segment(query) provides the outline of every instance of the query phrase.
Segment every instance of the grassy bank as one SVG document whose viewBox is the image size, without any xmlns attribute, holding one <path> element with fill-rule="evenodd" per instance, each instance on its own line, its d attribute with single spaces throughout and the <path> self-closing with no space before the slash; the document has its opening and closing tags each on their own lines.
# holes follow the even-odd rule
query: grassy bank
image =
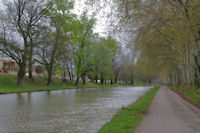
<svg viewBox="0 0 200 133">
<path fill-rule="evenodd" d="M 108 84 L 100 85 L 100 83 L 97 84 L 92 82 L 86 82 L 88 83 L 86 85 L 82 85 L 80 82 L 78 86 L 73 86 L 75 85 L 75 81 L 71 81 L 69 80 L 63 84 L 62 79 L 54 78 L 53 77 L 52 82 L 49 87 L 48 85 L 47 87 L 46 82 L 47 82 L 46 78 L 42 77 L 34 77 L 34 80 L 31 80 L 26 77 L 25 78 L 23 82 L 23 86 L 21 87 L 17 86 L 16 84 L 17 80 L 17 76 L 16 75 L 0 74 L 0 94 L 14 93 L 27 92 L 41 91 L 56 90 L 68 89 L 83 88 L 90 88 L 103 87 L 107 87 L 126 86 L 144 86 L 148 84 L 143 84 L 139 82 L 136 82 L 134 85 L 130 84 Z"/>
<path fill-rule="evenodd" d="M 178 93 L 181 97 L 197 106 L 200 107 L 200 90 L 195 88 L 190 87 L 186 87 L 182 86 L 182 87 L 173 86 L 169 86 L 169 88 L 170 88 L 174 91 Z"/>
<path fill-rule="evenodd" d="M 22 87 L 16 86 L 17 76 L 13 75 L 0 74 L 0 93 L 7 94 L 5 93 L 10 93 L 27 92 L 40 91 L 55 90 L 70 89 L 79 88 L 83 88 L 100 87 L 110 87 L 119 86 L 118 84 L 114 84 L 112 85 L 108 84 L 104 85 L 97 84 L 90 82 L 87 83 L 87 85 L 82 85 L 81 82 L 78 86 L 74 87 L 75 83 L 76 82 L 68 80 L 67 82 L 63 83 L 62 80 L 63 79 L 53 78 L 51 85 L 49 86 L 46 85 L 46 78 L 40 77 L 34 77 L 34 79 L 33 81 L 29 79 L 26 77 L 23 82 L 23 86 Z"/>
<path fill-rule="evenodd" d="M 143 96 L 142 96 L 135 102 L 127 107 L 121 109 L 115 114 L 110 122 L 105 124 L 99 131 L 98 133 L 130 133 L 134 132 L 137 126 L 141 120 L 143 116 L 143 115 L 147 110 L 157 91 L 160 87 L 158 86 L 156 86 L 148 92 Z"/>
</svg>

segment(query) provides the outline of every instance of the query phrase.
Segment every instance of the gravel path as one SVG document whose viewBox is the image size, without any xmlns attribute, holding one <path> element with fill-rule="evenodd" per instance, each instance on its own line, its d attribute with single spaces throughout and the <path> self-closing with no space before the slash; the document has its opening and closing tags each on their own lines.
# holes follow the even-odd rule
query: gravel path
<svg viewBox="0 0 200 133">
<path fill-rule="evenodd" d="M 137 128 L 136 133 L 200 133 L 200 110 L 186 102 L 182 99 L 176 94 L 167 88 L 165 87 L 161 87 L 159 91 L 157 93 L 148 112 L 142 121 L 139 127 Z"/>
</svg>

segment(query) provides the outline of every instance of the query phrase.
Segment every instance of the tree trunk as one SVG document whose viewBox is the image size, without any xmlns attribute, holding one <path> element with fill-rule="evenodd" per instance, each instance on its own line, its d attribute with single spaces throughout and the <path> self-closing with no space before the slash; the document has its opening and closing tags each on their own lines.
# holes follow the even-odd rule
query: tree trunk
<svg viewBox="0 0 200 133">
<path fill-rule="evenodd" d="M 79 81 L 79 78 L 77 78 L 76 81 L 75 86 L 77 86 Z"/>
<path fill-rule="evenodd" d="M 86 82 L 85 77 L 86 79 L 86 73 L 89 71 L 87 70 L 84 72 L 79 76 L 77 75 L 76 83 L 75 86 L 79 85 L 78 84 L 79 79 L 82 78 L 83 82 L 84 85 Z"/>
<path fill-rule="evenodd" d="M 86 83 L 86 75 L 84 73 L 81 77 L 82 79 L 83 85 L 87 84 Z"/>
<path fill-rule="evenodd" d="M 75 79 L 74 78 L 74 73 L 73 75 L 74 71 L 73 68 L 73 64 L 71 62 L 71 80 Z"/>
<path fill-rule="evenodd" d="M 29 72 L 29 79 L 33 80 L 32 71 L 32 56 L 30 60 L 29 58 L 29 66 L 28 68 Z"/>
<path fill-rule="evenodd" d="M 115 75 L 115 80 L 114 81 L 116 85 L 118 81 L 118 74 Z"/>
<path fill-rule="evenodd" d="M 132 86 L 134 83 L 134 79 L 132 77 L 131 82 Z"/>
<path fill-rule="evenodd" d="M 28 48 L 27 41 L 25 38 L 24 41 L 25 46 L 24 50 L 25 48 L 24 53 L 22 56 L 22 62 L 19 62 L 18 65 L 19 68 L 18 73 L 17 85 L 21 87 L 22 86 L 22 82 L 26 72 L 26 63 L 28 54 L 27 53 L 28 51 L 27 50 Z"/>
<path fill-rule="evenodd" d="M 101 84 L 102 86 L 104 82 L 104 78 L 102 73 L 101 75 Z"/>
<path fill-rule="evenodd" d="M 21 65 L 17 65 L 19 66 L 18 77 L 17 81 L 17 85 L 21 87 L 22 85 L 23 77 L 24 79 L 26 65 L 24 64 L 19 64 Z"/>
<path fill-rule="evenodd" d="M 66 72 L 64 70 L 63 75 L 63 83 L 67 81 L 66 76 Z"/>
<path fill-rule="evenodd" d="M 22 76 L 18 74 L 17 85 L 21 87 L 22 87 L 23 76 L 22 78 Z"/>
<path fill-rule="evenodd" d="M 70 80 L 73 80 L 72 74 L 71 74 L 69 66 L 67 65 L 68 72 Z"/>
<path fill-rule="evenodd" d="M 113 81 L 112 78 L 110 83 L 112 86 L 113 82 Z"/>
<path fill-rule="evenodd" d="M 97 84 L 98 80 L 98 75 L 96 75 L 95 77 L 95 81 Z"/>
<path fill-rule="evenodd" d="M 28 60 L 29 62 L 28 67 L 29 75 L 29 79 L 33 79 L 32 72 L 32 67 L 33 61 L 32 63 L 33 49 L 33 44 L 32 39 L 30 34 L 29 33 L 30 45 L 30 49 L 28 53 Z"/>
<path fill-rule="evenodd" d="M 33 65 L 32 60 L 32 52 L 30 50 L 29 57 L 29 64 L 28 68 L 29 72 L 29 79 L 33 79 L 32 72 L 32 63 Z"/>
<path fill-rule="evenodd" d="M 49 70 L 48 75 L 47 87 L 48 85 L 49 87 L 51 80 L 51 72 Z"/>
<path fill-rule="evenodd" d="M 52 71 L 53 67 L 51 64 L 49 68 L 47 71 L 48 71 L 48 75 L 47 86 L 49 86 L 52 80 L 51 79 L 52 75 Z"/>
<path fill-rule="evenodd" d="M 200 86 L 200 80 L 199 76 L 200 70 L 200 64 L 198 62 L 198 58 L 196 55 L 194 59 L 195 60 L 195 64 L 193 68 L 194 70 L 194 83 L 197 88 L 199 88 Z"/>
</svg>

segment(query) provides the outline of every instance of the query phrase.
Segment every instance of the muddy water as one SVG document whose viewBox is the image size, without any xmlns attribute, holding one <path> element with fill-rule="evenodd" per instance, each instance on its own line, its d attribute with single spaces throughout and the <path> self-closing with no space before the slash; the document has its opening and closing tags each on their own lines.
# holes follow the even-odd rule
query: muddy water
<svg viewBox="0 0 200 133">
<path fill-rule="evenodd" d="M 126 106 L 130 104 L 136 100 L 140 96 L 150 89 L 150 87 L 114 87 L 112 88 L 98 88 L 78 89 L 55 91 L 43 92 L 25 93 L 4 95 L 0 95 L 0 133 L 96 133 L 101 126 L 106 122 L 108 122 L 111 118 L 122 106 Z"/>
</svg>

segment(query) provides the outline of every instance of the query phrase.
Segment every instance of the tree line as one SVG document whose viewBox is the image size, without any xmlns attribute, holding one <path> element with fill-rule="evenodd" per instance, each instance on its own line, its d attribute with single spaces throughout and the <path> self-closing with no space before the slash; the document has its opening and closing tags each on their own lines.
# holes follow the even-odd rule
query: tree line
<svg viewBox="0 0 200 133">
<path fill-rule="evenodd" d="M 134 1 L 124 0 L 118 3 L 120 11 L 121 19 L 125 22 L 130 22 L 126 26 L 128 25 L 129 30 L 134 34 L 132 48 L 135 56 L 137 59 L 137 64 L 142 70 L 145 74 L 150 76 L 154 74 L 159 75 L 162 82 L 174 85 L 184 85 L 200 87 L 200 0 L 150 0 L 144 1 L 140 0 Z"/>
<path fill-rule="evenodd" d="M 96 82 L 100 79 L 101 85 L 109 81 L 110 84 L 121 82 L 134 83 L 134 68 L 133 70 L 134 63 L 132 59 L 128 58 L 124 53 L 119 43 L 112 36 L 105 37 L 101 37 L 96 33 L 94 33 L 94 28 L 96 20 L 93 16 L 88 16 L 87 12 L 84 12 L 79 16 L 73 13 L 74 5 L 74 0 L 55 0 L 51 1 L 35 0 L 15 0 L 11 1 L 2 2 L 3 6 L 0 12 L 0 49 L 1 53 L 15 60 L 18 66 L 17 79 L 17 85 L 22 86 L 24 78 L 28 68 L 29 79 L 33 80 L 34 78 L 32 74 L 33 65 L 39 66 L 36 71 L 42 71 L 39 69 L 45 69 L 47 76 L 47 84 L 49 86 L 55 73 L 61 76 L 64 83 L 67 79 L 68 76 L 70 80 L 76 80 L 75 85 L 78 85 L 80 78 L 84 84 L 86 84 L 87 77 L 91 80 Z"/>
</svg>

